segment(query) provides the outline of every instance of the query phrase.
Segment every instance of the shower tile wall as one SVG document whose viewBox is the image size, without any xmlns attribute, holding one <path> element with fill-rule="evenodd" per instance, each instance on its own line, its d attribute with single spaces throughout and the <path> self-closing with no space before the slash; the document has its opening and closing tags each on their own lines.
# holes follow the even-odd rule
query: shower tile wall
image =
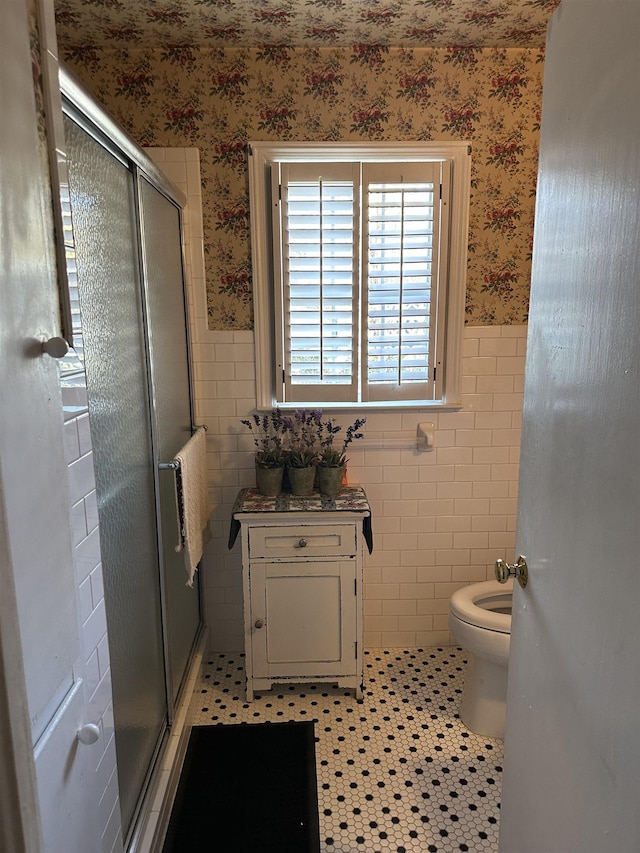
<svg viewBox="0 0 640 853">
<path fill-rule="evenodd" d="M 115 853 L 122 850 L 111 685 L 111 679 L 98 524 L 98 515 L 89 426 L 89 417 L 85 406 L 79 405 L 84 390 L 81 384 L 62 388 L 65 422 L 65 444 L 70 486 L 72 537 L 74 549 L 79 614 L 82 627 L 82 641 L 85 659 L 82 663 L 90 698 L 88 713 L 90 719 L 100 724 L 100 743 L 96 753 L 96 773 L 102 793 L 99 804 L 99 816 L 103 841 L 102 853 Z"/>
<path fill-rule="evenodd" d="M 367 438 L 405 436 L 410 446 L 418 422 L 427 420 L 435 423 L 435 451 L 419 454 L 411 450 L 351 450 L 349 478 L 365 486 L 374 514 L 375 553 L 365 556 L 365 646 L 393 648 L 450 644 L 447 622 L 448 599 L 457 587 L 492 577 L 496 557 L 514 557 L 518 468 L 526 338 L 526 325 L 502 326 L 472 326 L 465 329 L 463 371 L 463 410 L 455 412 L 418 411 L 367 415 Z M 231 507 L 239 488 L 253 484 L 253 447 L 241 420 L 255 407 L 254 347 L 252 331 L 212 331 L 208 330 L 203 257 L 201 205 L 197 149 L 147 149 L 170 178 L 187 194 L 187 262 L 197 421 L 207 423 L 210 496 L 213 508 L 210 539 L 202 570 L 211 650 L 236 651 L 243 647 L 240 546 L 226 550 Z"/>
</svg>

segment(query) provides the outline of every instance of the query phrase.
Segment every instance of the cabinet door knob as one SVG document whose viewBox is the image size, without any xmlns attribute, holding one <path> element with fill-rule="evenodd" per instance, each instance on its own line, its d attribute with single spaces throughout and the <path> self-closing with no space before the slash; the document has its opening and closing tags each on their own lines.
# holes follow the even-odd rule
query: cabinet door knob
<svg viewBox="0 0 640 853">
<path fill-rule="evenodd" d="M 308 544 L 306 539 L 302 538 L 301 537 L 298 544 L 300 548 L 305 548 L 307 545 Z"/>
<path fill-rule="evenodd" d="M 254 624 L 256 629 L 258 629 L 262 628 L 264 623 L 262 619 L 257 619 Z"/>
</svg>

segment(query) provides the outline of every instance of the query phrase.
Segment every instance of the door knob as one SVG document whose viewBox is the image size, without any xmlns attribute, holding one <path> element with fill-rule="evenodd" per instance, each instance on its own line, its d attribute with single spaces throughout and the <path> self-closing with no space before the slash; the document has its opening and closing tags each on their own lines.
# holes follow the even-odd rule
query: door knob
<svg viewBox="0 0 640 853">
<path fill-rule="evenodd" d="M 306 539 L 305 538 L 301 538 L 298 544 L 300 548 L 304 548 L 306 547 L 308 543 Z"/>
<path fill-rule="evenodd" d="M 87 723 L 80 728 L 77 733 L 77 737 L 79 742 L 85 745 L 90 745 L 94 743 L 99 739 L 100 733 L 100 729 L 98 725 L 94 723 Z"/>
<path fill-rule="evenodd" d="M 61 337 L 53 337 L 42 343 L 42 350 L 53 358 L 61 358 L 65 356 L 69 350 L 69 346 L 66 340 Z"/>
<path fill-rule="evenodd" d="M 254 624 L 254 625 L 256 629 L 260 629 L 263 627 L 264 623 L 262 619 L 257 619 Z"/>
<path fill-rule="evenodd" d="M 515 577 L 522 588 L 526 587 L 528 580 L 528 568 L 526 558 L 522 555 L 517 558 L 516 564 L 510 565 L 501 559 L 496 560 L 495 567 L 495 575 L 498 582 L 502 583 L 506 583 L 509 577 Z"/>
</svg>

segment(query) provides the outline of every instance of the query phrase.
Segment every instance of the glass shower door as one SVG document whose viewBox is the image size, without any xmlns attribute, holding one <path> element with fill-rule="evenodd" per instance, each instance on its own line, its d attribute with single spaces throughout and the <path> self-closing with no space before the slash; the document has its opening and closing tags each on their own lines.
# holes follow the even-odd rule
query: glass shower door
<svg viewBox="0 0 640 853">
<path fill-rule="evenodd" d="M 123 830 L 126 837 L 133 821 L 138 801 L 166 726 L 167 708 L 162 632 L 150 405 L 139 265 L 134 176 L 129 167 L 69 118 L 65 118 L 79 295 L 83 327 L 86 374 L 98 502 L 114 705 L 115 734 Z"/>
<path fill-rule="evenodd" d="M 159 460 L 164 463 L 170 461 L 192 435 L 192 420 L 186 310 L 184 292 L 179 209 L 142 176 L 140 182 L 140 201 L 142 225 L 142 246 L 145 272 L 147 312 L 156 443 Z M 200 624 L 200 609 L 198 577 L 191 588 L 186 586 L 187 578 L 183 554 L 176 552 L 178 524 L 175 495 L 174 473 L 169 470 L 159 471 L 159 514 L 161 519 L 164 604 L 167 644 L 167 664 L 169 672 L 169 693 L 173 705 L 176 701 Z"/>
</svg>

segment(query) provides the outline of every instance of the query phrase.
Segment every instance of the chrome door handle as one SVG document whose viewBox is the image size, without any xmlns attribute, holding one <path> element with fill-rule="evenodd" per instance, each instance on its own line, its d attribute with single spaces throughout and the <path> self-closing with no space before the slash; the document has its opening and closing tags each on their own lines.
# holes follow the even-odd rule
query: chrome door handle
<svg viewBox="0 0 640 853">
<path fill-rule="evenodd" d="M 528 568 L 526 558 L 522 555 L 517 558 L 516 564 L 510 565 L 501 559 L 496 560 L 495 567 L 495 575 L 498 582 L 502 583 L 506 583 L 509 577 L 515 577 L 522 588 L 526 587 L 528 580 Z"/>
</svg>

